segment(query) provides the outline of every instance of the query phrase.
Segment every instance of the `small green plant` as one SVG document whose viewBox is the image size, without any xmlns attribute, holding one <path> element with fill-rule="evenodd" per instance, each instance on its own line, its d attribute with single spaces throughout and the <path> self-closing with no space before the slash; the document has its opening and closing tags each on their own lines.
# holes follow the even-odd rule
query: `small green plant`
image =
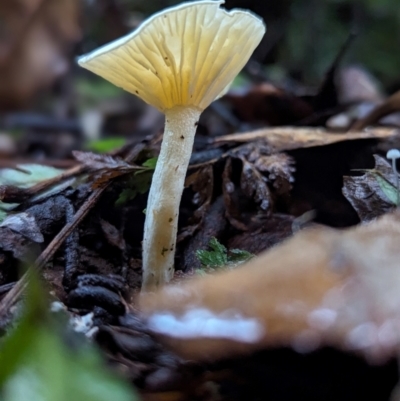
<svg viewBox="0 0 400 401">
<path fill-rule="evenodd" d="M 152 178 L 153 173 L 157 162 L 157 157 L 154 157 L 147 160 L 142 164 L 143 170 L 139 170 L 131 174 L 126 184 L 126 188 L 122 190 L 116 202 L 116 206 L 120 206 L 124 204 L 129 201 L 133 200 L 138 194 L 144 194 L 149 190 Z"/>
<path fill-rule="evenodd" d="M 211 249 L 207 250 L 197 250 L 196 255 L 202 266 L 202 271 L 199 272 L 202 273 L 205 271 L 213 271 L 217 269 L 229 269 L 234 268 L 243 263 L 246 262 L 255 256 L 255 255 L 247 251 L 239 249 L 233 249 L 228 251 L 226 247 L 219 242 L 215 237 L 212 237 L 209 242 L 208 247 Z"/>
</svg>

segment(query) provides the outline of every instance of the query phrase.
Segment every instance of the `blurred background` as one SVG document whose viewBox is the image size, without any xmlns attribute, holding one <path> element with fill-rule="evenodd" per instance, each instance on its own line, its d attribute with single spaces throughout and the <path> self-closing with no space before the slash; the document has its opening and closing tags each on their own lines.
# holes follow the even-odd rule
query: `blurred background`
<svg viewBox="0 0 400 401">
<path fill-rule="evenodd" d="M 101 79 L 79 68 L 74 61 L 76 56 L 92 50 L 135 29 L 146 17 L 163 8 L 179 3 L 172 0 L 0 0 L 0 166 L 28 160 L 68 167 L 71 149 L 83 148 L 106 152 L 127 142 L 160 131 L 163 125 L 163 117 L 153 109 Z M 255 120 L 253 112 L 246 120 L 246 112 L 238 113 L 233 109 L 239 105 L 237 97 L 260 83 L 274 85 L 262 90 L 269 92 L 283 89 L 288 94 L 304 98 L 315 95 L 327 72 L 347 43 L 340 62 L 340 69 L 348 69 L 338 85 L 346 86 L 360 80 L 360 87 L 367 92 L 372 88 L 374 101 L 378 101 L 400 88 L 400 7 L 392 0 L 226 0 L 224 7 L 251 9 L 267 22 L 267 34 L 244 71 L 236 80 L 224 109 L 214 109 L 220 120 L 206 114 L 199 130 L 203 135 L 218 135 L 248 128 Z M 263 120 L 261 125 L 277 125 L 297 122 L 292 120 Z"/>
</svg>

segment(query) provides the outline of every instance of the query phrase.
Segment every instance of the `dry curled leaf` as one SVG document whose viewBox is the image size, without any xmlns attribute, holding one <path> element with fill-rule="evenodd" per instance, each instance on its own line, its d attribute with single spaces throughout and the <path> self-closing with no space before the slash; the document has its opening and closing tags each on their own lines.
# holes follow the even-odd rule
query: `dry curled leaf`
<svg viewBox="0 0 400 401">
<path fill-rule="evenodd" d="M 273 186 L 278 195 L 289 193 L 292 188 L 292 184 L 294 181 L 294 175 L 295 170 L 294 163 L 294 159 L 290 156 L 284 153 L 279 153 L 267 156 L 261 155 L 253 160 L 249 157 L 249 161 L 254 163 L 254 166 L 261 172 L 268 175 L 268 181 L 273 183 Z"/>
<path fill-rule="evenodd" d="M 102 186 L 112 179 L 124 174 L 137 170 L 143 170 L 143 168 L 129 164 L 120 158 L 105 154 L 99 154 L 91 152 L 73 151 L 72 153 L 76 160 L 83 164 L 91 173 L 98 173 L 96 176 L 92 185 L 94 189 Z"/>
<path fill-rule="evenodd" d="M 34 217 L 25 212 L 13 214 L 5 218 L 0 225 L 0 227 L 6 227 L 16 233 L 20 234 L 28 239 L 33 242 L 40 243 L 44 242 L 44 238 L 38 226 Z"/>
<path fill-rule="evenodd" d="M 259 222 L 258 228 L 238 234 L 230 239 L 227 245 L 229 249 L 239 248 L 247 251 L 253 254 L 258 254 L 278 244 L 293 234 L 296 221 L 291 215 L 274 214 L 271 216 L 265 216 Z"/>
<path fill-rule="evenodd" d="M 360 176 L 343 176 L 343 187 L 342 191 L 344 195 L 356 211 L 361 221 L 369 221 L 393 209 L 394 204 L 385 192 L 384 188 L 382 185 L 385 181 L 390 185 L 395 185 L 395 177 L 390 164 L 386 160 L 379 156 L 375 155 L 375 168 L 372 170 L 366 170 L 364 175 Z"/>
<path fill-rule="evenodd" d="M 253 199 L 260 209 L 265 212 L 270 211 L 272 202 L 271 194 L 267 185 L 267 179 L 250 163 L 243 159 L 242 159 L 241 188 L 243 192 L 249 199 Z"/>
<path fill-rule="evenodd" d="M 352 132 L 344 134 L 329 132 L 323 129 L 307 127 L 302 128 L 290 127 L 283 127 L 281 128 L 267 128 L 245 133 L 239 133 L 216 137 L 213 143 L 248 143 L 253 141 L 257 141 L 257 146 L 262 146 L 270 149 L 270 154 L 295 149 L 322 146 L 344 141 L 364 139 L 384 139 L 396 135 L 396 130 L 385 128 L 377 128 L 371 129 L 366 132 Z M 233 154 L 239 154 L 242 152 L 241 147 L 239 147 L 233 151 Z"/>
<path fill-rule="evenodd" d="M 252 163 L 250 163 L 243 158 L 240 159 L 228 158 L 224 169 L 223 176 L 222 190 L 226 209 L 226 216 L 231 225 L 237 229 L 243 231 L 249 230 L 250 225 L 253 225 L 252 220 L 257 213 L 261 213 L 267 215 L 271 213 L 273 204 L 270 190 L 267 184 L 267 178 L 262 175 Z M 240 173 L 240 179 L 236 178 Z"/>
<path fill-rule="evenodd" d="M 134 167 L 123 160 L 123 159 L 104 154 L 99 154 L 91 152 L 73 151 L 72 153 L 75 159 L 86 166 L 86 167 L 92 171 L 95 171 L 105 169 L 134 169 Z"/>
<path fill-rule="evenodd" d="M 160 340 L 184 357 L 197 360 L 215 360 L 220 358 L 249 353 L 255 350 L 288 346 L 300 352 L 309 352 L 323 346 L 331 346 L 363 355 L 370 362 L 379 363 L 397 355 L 400 342 L 400 275 L 399 267 L 400 216 L 399 212 L 386 215 L 371 223 L 342 231 L 328 228 L 313 228 L 304 230 L 289 240 L 235 270 L 195 279 L 166 287 L 158 292 L 141 294 L 139 301 L 142 315 L 153 332 L 159 335 Z"/>
</svg>

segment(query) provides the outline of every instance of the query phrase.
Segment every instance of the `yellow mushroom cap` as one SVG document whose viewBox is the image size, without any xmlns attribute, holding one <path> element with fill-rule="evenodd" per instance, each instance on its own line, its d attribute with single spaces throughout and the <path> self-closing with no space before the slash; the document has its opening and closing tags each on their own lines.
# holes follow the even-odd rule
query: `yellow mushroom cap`
<svg viewBox="0 0 400 401">
<path fill-rule="evenodd" d="M 192 106 L 203 110 L 226 90 L 238 73 L 244 66 L 265 33 L 265 26 L 262 20 L 249 12 L 241 10 L 227 11 L 218 7 L 225 1 L 214 1 L 205 0 L 184 3 L 155 14 L 133 32 L 78 59 L 78 63 L 83 67 L 99 75 L 127 91 L 138 96 L 146 102 L 163 112 L 176 106 Z"/>
</svg>

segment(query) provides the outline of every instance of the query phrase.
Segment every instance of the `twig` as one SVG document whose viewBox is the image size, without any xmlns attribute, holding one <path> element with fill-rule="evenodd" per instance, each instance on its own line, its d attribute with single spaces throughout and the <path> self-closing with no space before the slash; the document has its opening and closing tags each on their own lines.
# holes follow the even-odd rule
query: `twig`
<svg viewBox="0 0 400 401">
<path fill-rule="evenodd" d="M 39 164 L 53 167 L 58 168 L 71 168 L 79 164 L 76 160 L 70 160 L 66 159 L 62 160 L 49 159 L 39 160 L 34 160 L 29 158 L 25 159 L 21 158 L 19 159 L 15 159 L 9 160 L 5 159 L 0 161 L 0 168 L 10 168 L 18 170 L 21 170 L 21 167 L 17 167 L 20 165 L 27 164 Z"/>
<path fill-rule="evenodd" d="M 17 282 L 10 282 L 12 283 L 8 283 L 0 286 L 0 296 L 1 296 L 9 291 L 13 288 L 16 283 Z"/>
</svg>

